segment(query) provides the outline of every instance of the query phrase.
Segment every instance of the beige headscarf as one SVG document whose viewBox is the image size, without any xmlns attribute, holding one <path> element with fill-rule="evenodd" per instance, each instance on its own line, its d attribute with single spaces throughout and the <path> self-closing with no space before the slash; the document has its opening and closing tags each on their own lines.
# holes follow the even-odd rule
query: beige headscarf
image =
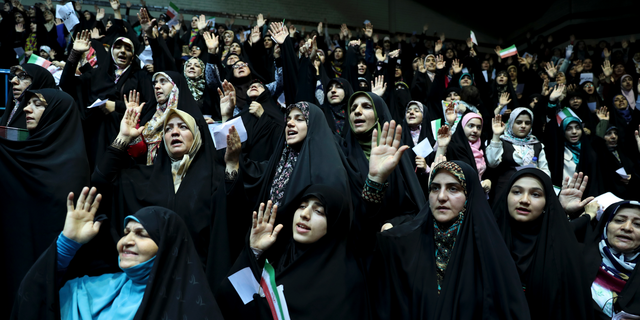
<svg viewBox="0 0 640 320">
<path fill-rule="evenodd" d="M 177 159 L 169 150 L 166 139 L 163 139 L 166 150 L 172 162 L 171 169 L 174 185 L 174 192 L 177 193 L 180 185 L 190 165 L 201 146 L 202 143 L 201 134 L 194 118 L 189 114 L 183 111 L 176 109 L 169 109 L 164 120 L 162 135 L 163 138 L 165 137 L 167 124 L 174 114 L 181 118 L 186 124 L 193 135 L 193 142 L 187 154 L 184 155 L 182 159 Z"/>
</svg>

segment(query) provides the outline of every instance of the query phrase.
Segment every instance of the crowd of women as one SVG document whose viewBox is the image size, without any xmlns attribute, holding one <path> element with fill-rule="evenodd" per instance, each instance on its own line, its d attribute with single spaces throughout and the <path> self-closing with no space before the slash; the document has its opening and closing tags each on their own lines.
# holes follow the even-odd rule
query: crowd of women
<svg viewBox="0 0 640 320">
<path fill-rule="evenodd" d="M 268 23 L 261 14 L 250 28 L 213 23 L 203 15 L 186 22 L 163 15 L 152 17 L 143 4 L 135 19 L 117 0 L 110 0 L 114 15 L 105 20 L 105 9 L 82 12 L 80 3 L 74 3 L 80 21 L 70 34 L 53 16 L 51 2 L 26 8 L 17 1 L 5 3 L 1 22 L 2 64 L 11 64 L 11 99 L 0 121 L 0 219 L 2 256 L 2 317 L 24 319 L 640 319 L 640 276 L 635 268 L 640 256 L 640 113 L 637 109 L 640 69 L 640 46 L 633 39 L 591 46 L 571 38 L 568 47 L 555 48 L 551 38 L 530 39 L 526 54 L 507 57 L 479 52 L 471 39 L 456 41 L 420 35 L 379 38 L 368 20 L 359 31 L 344 26 L 333 36 L 321 24 L 309 34 L 279 22 Z M 50 61 L 48 68 L 18 61 L 7 45 Z M 602 207 L 594 198 L 608 192 L 622 200 Z M 212 134 L 222 130 L 223 139 Z"/>
</svg>

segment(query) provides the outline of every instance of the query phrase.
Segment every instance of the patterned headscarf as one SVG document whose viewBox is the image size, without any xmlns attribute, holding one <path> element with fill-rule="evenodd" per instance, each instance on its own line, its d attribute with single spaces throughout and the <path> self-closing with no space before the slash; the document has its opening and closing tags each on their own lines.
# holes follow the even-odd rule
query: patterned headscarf
<svg viewBox="0 0 640 320">
<path fill-rule="evenodd" d="M 164 138 L 166 133 L 165 129 L 168 123 L 174 114 L 181 118 L 187 125 L 193 136 L 193 140 L 187 154 L 182 157 L 182 159 L 178 159 L 170 152 L 167 139 L 164 139 L 165 148 L 172 162 L 172 174 L 174 185 L 174 192 L 177 192 L 180 185 L 190 165 L 202 144 L 201 133 L 194 118 L 186 112 L 176 109 L 169 109 L 164 120 L 162 134 Z"/>
<path fill-rule="evenodd" d="M 183 73 L 185 77 L 190 91 L 196 101 L 200 100 L 203 94 L 205 87 L 205 66 L 204 62 L 200 59 L 196 57 L 193 57 L 185 62 L 184 66 Z M 194 79 L 187 77 L 187 66 L 190 60 L 197 60 L 198 63 L 202 71 L 200 75 Z"/>
<path fill-rule="evenodd" d="M 464 219 L 464 214 L 466 210 L 466 201 L 465 203 L 465 208 L 461 211 L 453 224 L 446 230 L 441 229 L 436 220 L 434 218 L 434 239 L 436 247 L 436 268 L 438 288 L 438 294 L 441 290 L 441 284 L 443 283 L 446 269 L 450 259 L 456 240 L 456 238 Z M 453 175 L 461 185 L 464 191 L 465 197 L 468 196 L 465 177 L 462 168 L 457 164 L 453 162 L 442 162 L 435 166 L 432 172 L 429 183 L 429 190 L 434 178 L 440 170 L 445 170 Z"/>
<path fill-rule="evenodd" d="M 133 61 L 133 58 L 131 61 L 126 67 L 122 68 L 118 66 L 116 57 L 114 55 L 114 48 L 116 44 L 120 41 L 124 42 L 125 44 L 130 46 L 132 51 L 134 50 L 134 46 L 132 41 L 129 39 L 125 37 L 120 37 L 116 39 L 111 47 L 111 56 L 115 66 L 116 66 L 115 75 L 115 81 L 113 82 L 117 83 L 124 72 L 126 72 L 131 65 Z"/>
<path fill-rule="evenodd" d="M 273 180 L 270 191 L 270 199 L 274 205 L 279 205 L 284 196 L 285 190 L 298 159 L 299 151 L 293 148 L 287 144 L 283 149 Z M 287 117 L 293 108 L 299 108 L 305 118 L 307 126 L 309 125 L 309 106 L 307 102 L 300 102 L 290 105 L 288 105 L 286 113 Z M 286 116 L 285 117 L 285 123 L 286 121 Z"/>
<path fill-rule="evenodd" d="M 164 72 L 158 72 L 153 75 L 152 81 L 155 81 L 158 76 L 162 76 L 171 81 L 173 86 L 168 98 L 164 104 L 158 104 L 154 117 L 145 124 L 145 128 L 142 133 L 142 136 L 147 146 L 148 151 L 147 154 L 147 165 L 152 165 L 159 145 L 162 140 L 165 120 L 169 110 L 177 108 L 179 95 L 179 90 L 174 81 Z"/>
<path fill-rule="evenodd" d="M 533 112 L 527 108 L 519 107 L 512 112 L 506 125 L 506 129 L 503 135 L 499 136 L 501 140 L 510 142 L 514 145 L 518 145 L 524 147 L 525 154 L 523 156 L 522 154 L 523 164 L 527 164 L 531 162 L 534 156 L 534 150 L 533 145 L 541 142 L 535 136 L 531 134 L 533 125 L 527 134 L 524 138 L 520 138 L 516 137 L 513 131 L 513 126 L 516 120 L 521 114 L 525 112 L 529 114 L 532 123 L 533 123 L 534 117 Z"/>
</svg>

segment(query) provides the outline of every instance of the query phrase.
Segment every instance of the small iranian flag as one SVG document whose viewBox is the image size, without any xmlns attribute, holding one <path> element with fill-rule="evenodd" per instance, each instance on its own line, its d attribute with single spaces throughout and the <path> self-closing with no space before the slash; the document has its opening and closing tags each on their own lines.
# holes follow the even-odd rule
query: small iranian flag
<svg viewBox="0 0 640 320">
<path fill-rule="evenodd" d="M 470 37 L 472 41 L 475 45 L 478 45 L 477 39 L 473 31 L 470 31 Z"/>
<path fill-rule="evenodd" d="M 503 58 L 504 58 L 515 55 L 517 54 L 517 50 L 515 45 L 513 45 L 509 47 L 500 51 L 500 57 Z"/>
<path fill-rule="evenodd" d="M 290 319 L 286 302 L 284 298 L 283 285 L 276 287 L 274 269 L 266 260 L 264 267 L 261 280 L 260 281 L 260 285 L 264 293 L 272 314 L 274 320 L 290 320 Z"/>
<path fill-rule="evenodd" d="M 177 19 L 179 13 L 179 9 L 174 3 L 170 2 L 170 4 L 166 13 L 170 18 L 171 20 L 176 19 Z"/>
<path fill-rule="evenodd" d="M 28 63 L 39 65 L 45 68 L 48 68 L 51 64 L 51 62 L 37 55 L 33 54 L 32 54 L 27 62 Z"/>
<path fill-rule="evenodd" d="M 574 117 L 580 119 L 570 108 L 565 107 L 559 111 L 556 116 L 556 118 L 558 126 L 560 126 L 561 125 L 563 120 L 567 117 Z"/>
</svg>

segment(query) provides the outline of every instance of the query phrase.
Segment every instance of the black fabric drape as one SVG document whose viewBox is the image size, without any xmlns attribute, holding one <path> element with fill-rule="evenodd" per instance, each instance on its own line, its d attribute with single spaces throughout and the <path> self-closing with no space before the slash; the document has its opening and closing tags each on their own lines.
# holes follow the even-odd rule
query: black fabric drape
<svg viewBox="0 0 640 320">
<path fill-rule="evenodd" d="M 159 246 L 141 304 L 134 319 L 176 319 L 197 318 L 222 319 L 218 306 L 208 285 L 187 227 L 177 213 L 162 207 L 147 207 L 140 210 L 134 215 L 145 228 L 154 242 Z M 60 319 L 60 306 L 58 292 L 62 284 L 57 285 L 60 275 L 56 273 L 56 265 L 57 248 L 55 240 L 29 272 L 21 286 L 19 298 L 14 306 L 12 319 Z M 77 260 L 75 256 L 69 267 L 70 272 Z"/>
<path fill-rule="evenodd" d="M 54 79 L 50 72 L 46 69 L 38 65 L 32 64 L 25 64 L 21 66 L 25 73 L 31 77 L 32 84 L 26 90 L 34 90 L 50 88 L 55 88 L 57 87 Z M 14 107 L 13 97 L 11 97 L 5 111 L 0 119 L 0 126 L 6 126 L 24 129 L 26 129 L 26 117 L 22 107 L 18 107 L 9 123 L 8 124 L 9 117 Z M 24 93 L 22 100 L 24 100 Z"/>
<path fill-rule="evenodd" d="M 285 116 L 280 106 L 271 95 L 268 89 L 253 101 L 260 103 L 264 111 L 260 119 L 248 112 L 248 108 L 240 113 L 248 136 L 243 151 L 248 158 L 255 161 L 267 161 L 271 157 L 273 152 L 278 149 L 278 143 L 285 129 Z"/>
<path fill-rule="evenodd" d="M 0 311 L 5 317 L 10 312 L 14 297 L 24 275 L 62 229 L 66 212 L 66 198 L 69 192 L 79 193 L 83 187 L 89 184 L 89 169 L 80 120 L 75 102 L 68 94 L 55 89 L 27 90 L 26 97 L 38 93 L 46 100 L 47 104 L 36 128 L 30 132 L 30 137 L 25 141 L 10 141 L 0 137 L 0 175 L 3 181 L 0 185 L 0 202 L 2 206 L 0 217 L 2 255 L 11 261 L 2 264 L 1 270 L 3 275 L 1 285 L 4 297 Z M 27 105 L 27 99 L 23 99 L 20 110 Z"/>
<path fill-rule="evenodd" d="M 464 221 L 460 227 L 450 259 L 446 269 L 446 275 L 439 295 L 436 277 L 434 226 L 433 215 L 429 207 L 425 206 L 414 220 L 378 234 L 376 252 L 372 265 L 371 276 L 371 292 L 374 308 L 374 317 L 380 319 L 530 319 L 529 311 L 515 265 L 509 255 L 509 251 L 501 237 L 475 170 L 463 161 L 453 161 L 462 168 L 466 181 L 467 200 Z"/>
<path fill-rule="evenodd" d="M 516 264 L 529 306 L 532 319 L 591 319 L 590 308 L 590 285 L 586 280 L 586 275 L 582 272 L 581 261 L 583 246 L 579 244 L 567 219 L 566 214 L 554 192 L 551 180 L 543 171 L 535 168 L 528 168 L 516 172 L 504 187 L 505 191 L 498 195 L 499 199 L 494 205 L 493 210 L 500 232 L 506 243 Z M 542 215 L 533 222 L 518 222 L 511 218 L 508 207 L 508 197 L 511 188 L 520 178 L 532 176 L 540 182 L 544 189 L 544 198 L 546 202 Z"/>
</svg>

